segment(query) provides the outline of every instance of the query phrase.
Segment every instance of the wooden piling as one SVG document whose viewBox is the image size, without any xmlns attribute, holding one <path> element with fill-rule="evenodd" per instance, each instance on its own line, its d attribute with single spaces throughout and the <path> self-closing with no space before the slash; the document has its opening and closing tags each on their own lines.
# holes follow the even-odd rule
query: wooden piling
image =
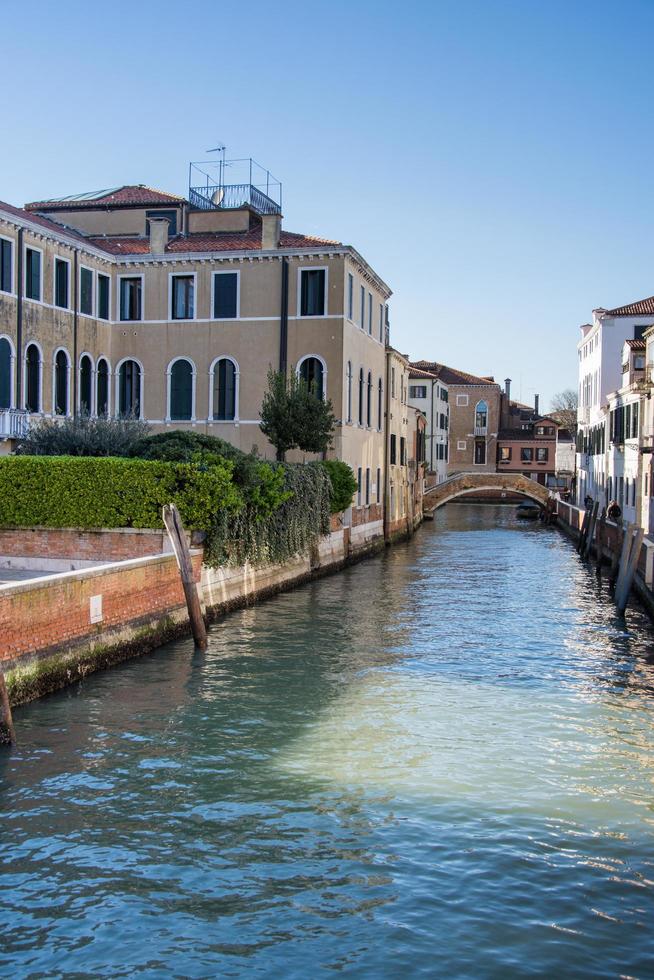
<svg viewBox="0 0 654 980">
<path fill-rule="evenodd" d="M 163 512 L 163 520 L 169 536 L 177 562 L 186 600 L 191 628 L 196 647 L 205 650 L 208 642 L 206 629 L 194 576 L 191 556 L 186 537 L 177 508 L 174 504 L 164 505 Z"/>
<path fill-rule="evenodd" d="M 583 555 L 587 560 L 591 553 L 593 542 L 595 528 L 599 506 L 599 502 L 595 501 L 593 505 L 590 517 L 586 541 Z"/>
<path fill-rule="evenodd" d="M 16 744 L 16 739 L 10 703 L 4 674 L 0 671 L 0 744 L 11 745 Z"/>
<path fill-rule="evenodd" d="M 605 537 L 606 513 L 606 508 L 602 508 L 597 528 L 596 553 L 596 576 L 601 579 L 602 574 L 603 554 L 604 541 Z"/>
<path fill-rule="evenodd" d="M 616 601 L 622 590 L 624 580 L 627 570 L 631 549 L 634 529 L 636 525 L 630 522 L 624 531 L 617 575 L 615 586 L 615 595 Z"/>
<path fill-rule="evenodd" d="M 590 510 L 587 508 L 584 513 L 580 535 L 577 545 L 577 550 L 580 555 L 583 554 L 587 534 L 589 519 L 590 521 Z"/>
<path fill-rule="evenodd" d="M 629 526 L 634 529 L 632 533 L 628 559 L 623 576 L 618 579 L 618 585 L 616 586 L 615 599 L 617 610 L 621 615 L 625 611 L 631 589 L 633 579 L 640 554 L 644 533 L 643 527 Z"/>
</svg>

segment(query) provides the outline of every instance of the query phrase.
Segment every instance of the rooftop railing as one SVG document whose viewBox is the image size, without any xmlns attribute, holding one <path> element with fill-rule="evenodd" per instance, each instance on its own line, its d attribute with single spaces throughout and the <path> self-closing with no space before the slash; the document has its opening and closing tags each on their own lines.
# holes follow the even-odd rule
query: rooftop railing
<svg viewBox="0 0 654 980">
<path fill-rule="evenodd" d="M 192 206 L 200 210 L 220 210 L 235 209 L 247 206 L 251 207 L 260 214 L 279 214 L 281 209 L 279 204 L 257 187 L 250 183 L 226 185 L 206 185 L 189 188 L 189 201 Z"/>
</svg>

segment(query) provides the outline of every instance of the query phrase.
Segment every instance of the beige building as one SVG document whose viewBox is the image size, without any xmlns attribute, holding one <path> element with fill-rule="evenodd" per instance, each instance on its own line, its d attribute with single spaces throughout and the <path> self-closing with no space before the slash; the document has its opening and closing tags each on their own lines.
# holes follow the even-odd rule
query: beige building
<svg viewBox="0 0 654 980">
<path fill-rule="evenodd" d="M 66 416 L 82 410 L 99 415 L 137 415 L 162 430 L 181 427 L 218 436 L 247 451 L 255 447 L 266 457 L 274 459 L 274 451 L 259 429 L 259 412 L 270 368 L 297 371 L 332 401 L 338 420 L 333 455 L 350 463 L 355 473 L 370 474 L 355 503 L 361 508 L 381 500 L 380 479 L 384 464 L 384 390 L 388 287 L 352 246 L 283 230 L 280 203 L 256 186 L 191 186 L 188 199 L 136 185 L 30 204 L 23 209 L 0 203 L 0 435 L 5 452 L 28 420 L 44 416 Z"/>
<path fill-rule="evenodd" d="M 422 518 L 422 484 L 424 480 L 425 434 L 426 423 L 424 413 L 409 404 L 410 363 L 407 357 L 390 347 L 387 351 L 386 396 L 386 485 L 385 534 L 387 539 L 411 531 Z"/>
</svg>

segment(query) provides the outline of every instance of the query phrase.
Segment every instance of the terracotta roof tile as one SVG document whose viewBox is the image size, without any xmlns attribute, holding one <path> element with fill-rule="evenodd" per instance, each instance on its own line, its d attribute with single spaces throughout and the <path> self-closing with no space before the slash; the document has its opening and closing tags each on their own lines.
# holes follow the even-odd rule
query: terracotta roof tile
<svg viewBox="0 0 654 980">
<path fill-rule="evenodd" d="M 166 247 L 166 253 L 201 253 L 261 250 L 261 228 L 246 232 L 198 233 L 187 235 L 178 235 L 171 238 Z M 112 236 L 101 236 L 88 239 L 96 246 L 115 255 L 137 255 L 148 254 L 150 250 L 149 239 L 142 237 Z M 329 247 L 340 246 L 340 242 L 290 232 L 282 231 L 280 238 L 280 249 L 306 249 L 311 250 L 321 247 Z"/>
<path fill-rule="evenodd" d="M 171 204 L 176 205 L 185 203 L 185 198 L 157 190 L 144 185 L 124 185 L 120 187 L 61 198 L 28 203 L 24 206 L 27 211 L 42 210 L 50 211 L 55 210 L 90 209 L 109 206 L 122 206 Z"/>
<path fill-rule="evenodd" d="M 8 213 L 24 221 L 28 221 L 41 226 L 45 229 L 81 241 L 85 243 L 89 243 L 89 239 L 76 230 L 64 224 L 49 219 L 37 214 L 31 213 L 22 208 L 18 208 L 5 202 L 0 201 L 0 210 Z"/>
<path fill-rule="evenodd" d="M 645 316 L 654 315 L 654 296 L 642 300 L 616 308 L 604 312 L 609 316 Z"/>
<path fill-rule="evenodd" d="M 455 369 L 449 367 L 438 362 L 421 361 L 412 362 L 411 367 L 424 370 L 430 372 L 435 376 L 441 378 L 445 383 L 457 385 L 492 386 L 497 386 L 497 384 L 491 376 L 480 377 Z"/>
</svg>

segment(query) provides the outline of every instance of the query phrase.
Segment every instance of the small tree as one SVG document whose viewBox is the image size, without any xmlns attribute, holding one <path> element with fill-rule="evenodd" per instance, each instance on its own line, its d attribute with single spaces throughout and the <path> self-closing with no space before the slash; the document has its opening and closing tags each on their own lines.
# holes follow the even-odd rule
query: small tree
<svg viewBox="0 0 654 980">
<path fill-rule="evenodd" d="M 324 453 L 330 448 L 336 420 L 331 401 L 322 399 L 299 377 L 292 371 L 288 377 L 282 372 L 276 372 L 271 369 L 268 373 L 268 387 L 262 403 L 260 428 L 277 450 L 277 457 L 281 462 L 289 450 L 296 448 L 309 453 Z"/>
<path fill-rule="evenodd" d="M 555 416 L 562 426 L 570 432 L 574 438 L 577 428 L 577 413 L 578 399 L 577 392 L 573 389 L 565 389 L 554 395 L 551 402 L 551 413 Z"/>
</svg>

